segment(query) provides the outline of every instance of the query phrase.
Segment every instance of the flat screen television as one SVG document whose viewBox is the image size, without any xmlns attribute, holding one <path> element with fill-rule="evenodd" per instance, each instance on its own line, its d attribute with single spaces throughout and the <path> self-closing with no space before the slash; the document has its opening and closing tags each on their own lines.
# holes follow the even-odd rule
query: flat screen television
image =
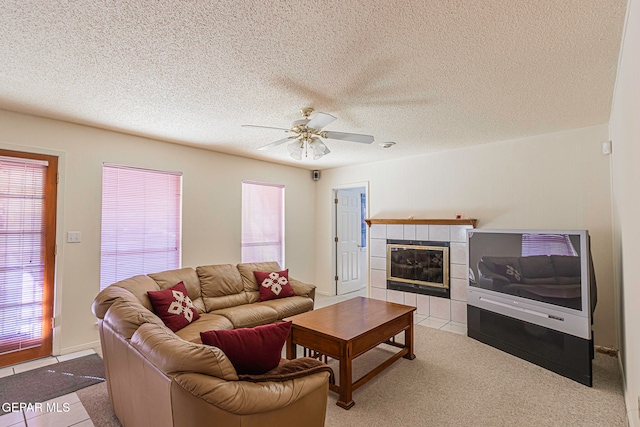
<svg viewBox="0 0 640 427">
<path fill-rule="evenodd" d="M 468 304 L 483 309 L 586 339 L 591 340 L 592 313 L 595 307 L 597 293 L 590 252 L 589 234 L 587 230 L 506 230 L 472 229 L 467 232 L 469 273 L 468 284 Z"/>
</svg>

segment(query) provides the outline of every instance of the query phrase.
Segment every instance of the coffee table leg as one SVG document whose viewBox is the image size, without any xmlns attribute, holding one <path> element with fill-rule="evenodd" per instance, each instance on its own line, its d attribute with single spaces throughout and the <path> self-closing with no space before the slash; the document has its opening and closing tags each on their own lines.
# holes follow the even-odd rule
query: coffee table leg
<svg viewBox="0 0 640 427">
<path fill-rule="evenodd" d="M 350 409 L 355 403 L 352 399 L 353 386 L 352 371 L 352 350 L 351 345 L 349 342 L 343 349 L 339 362 L 339 373 L 340 377 L 339 392 L 339 398 L 336 404 L 345 409 Z"/>
<path fill-rule="evenodd" d="M 407 359 L 411 360 L 415 359 L 414 348 L 414 332 L 413 313 L 409 313 L 410 317 L 409 327 L 405 331 L 405 345 L 408 349 L 408 353 L 403 357 Z"/>
<path fill-rule="evenodd" d="M 296 345 L 293 341 L 292 337 L 292 333 L 290 332 L 288 336 L 285 344 L 286 350 L 286 358 L 290 360 L 296 358 L 297 356 L 297 350 Z"/>
</svg>

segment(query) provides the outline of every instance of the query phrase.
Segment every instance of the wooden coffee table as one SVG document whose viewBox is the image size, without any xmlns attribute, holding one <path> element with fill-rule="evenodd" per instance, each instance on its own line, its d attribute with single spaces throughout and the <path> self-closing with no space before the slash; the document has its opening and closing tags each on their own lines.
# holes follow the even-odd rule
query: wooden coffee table
<svg viewBox="0 0 640 427">
<path fill-rule="evenodd" d="M 286 344 L 286 358 L 291 359 L 296 358 L 296 345 L 300 345 L 311 350 L 339 361 L 339 385 L 330 384 L 330 390 L 339 393 L 338 406 L 347 409 L 351 408 L 355 403 L 352 398 L 352 393 L 401 357 L 413 360 L 415 358 L 413 346 L 413 314 L 415 307 L 408 306 L 361 297 L 357 297 L 339 303 L 284 319 L 292 321 L 293 325 Z M 352 383 L 352 363 L 354 359 L 383 342 L 401 348 L 401 350 L 374 369 L 356 381 Z M 405 344 L 396 343 L 393 337 L 404 330 Z"/>
</svg>

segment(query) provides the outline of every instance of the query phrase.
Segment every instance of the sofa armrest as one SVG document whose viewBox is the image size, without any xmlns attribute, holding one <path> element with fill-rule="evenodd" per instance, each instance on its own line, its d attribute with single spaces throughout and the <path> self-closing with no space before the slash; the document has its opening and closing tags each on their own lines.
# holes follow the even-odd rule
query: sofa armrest
<svg viewBox="0 0 640 427">
<path fill-rule="evenodd" d="M 147 294 L 148 291 L 156 291 L 160 289 L 156 282 L 146 275 L 138 275 L 115 283 L 102 290 L 95 298 L 92 304 L 92 312 L 97 318 L 102 319 L 110 307 L 115 301 L 120 300 L 135 301 L 141 303 L 147 310 L 152 310 L 152 306 Z"/>
<path fill-rule="evenodd" d="M 167 328 L 147 323 L 140 326 L 133 335 L 130 344 L 142 354 L 156 367 L 166 374 L 173 374 L 187 372 L 195 372 L 204 374 L 210 378 L 217 377 L 226 381 L 233 381 L 238 379 L 235 369 L 225 354 L 218 348 L 190 342 L 181 339 Z"/>
<path fill-rule="evenodd" d="M 289 282 L 293 289 L 294 293 L 298 296 L 304 296 L 310 298 L 315 301 L 315 292 L 316 286 L 314 285 L 308 284 L 289 277 Z"/>
<path fill-rule="evenodd" d="M 159 328 L 167 328 L 160 318 L 136 301 L 124 300 L 116 300 L 110 307 L 102 320 L 106 324 L 124 339 L 131 339 L 133 335 L 142 324 L 154 324 Z"/>
<path fill-rule="evenodd" d="M 103 319 L 109 309 L 116 301 L 121 300 L 131 302 L 139 302 L 137 298 L 128 290 L 115 286 L 109 286 L 100 292 L 93 301 L 91 308 L 93 314 L 99 319 Z"/>
<path fill-rule="evenodd" d="M 328 392 L 329 372 L 320 372 L 305 377 L 279 382 L 275 381 L 269 382 L 226 381 L 218 378 L 196 373 L 182 373 L 175 376 L 174 380 L 177 385 L 190 394 L 216 407 L 228 412 L 239 415 L 259 414 L 284 408 L 290 405 L 312 393 L 322 389 L 321 393 L 326 396 Z"/>
</svg>

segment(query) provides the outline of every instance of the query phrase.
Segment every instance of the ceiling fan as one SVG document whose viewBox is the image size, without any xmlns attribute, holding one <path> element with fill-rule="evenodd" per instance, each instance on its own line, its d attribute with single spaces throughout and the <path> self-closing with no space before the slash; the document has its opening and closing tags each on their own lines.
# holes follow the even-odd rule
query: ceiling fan
<svg viewBox="0 0 640 427">
<path fill-rule="evenodd" d="M 314 160 L 322 157 L 330 152 L 328 148 L 320 138 L 331 139 L 370 144 L 374 141 L 374 137 L 370 135 L 330 131 L 322 131 L 323 128 L 337 119 L 337 118 L 329 114 L 318 112 L 310 120 L 310 116 L 315 110 L 309 106 L 300 110 L 305 119 L 294 121 L 289 129 L 283 128 L 254 125 L 241 125 L 244 127 L 251 127 L 281 130 L 295 134 L 258 148 L 260 150 L 268 149 L 285 143 L 290 142 L 287 148 L 290 154 L 294 159 L 301 160 L 303 155 L 308 158 L 310 150 Z"/>
</svg>

